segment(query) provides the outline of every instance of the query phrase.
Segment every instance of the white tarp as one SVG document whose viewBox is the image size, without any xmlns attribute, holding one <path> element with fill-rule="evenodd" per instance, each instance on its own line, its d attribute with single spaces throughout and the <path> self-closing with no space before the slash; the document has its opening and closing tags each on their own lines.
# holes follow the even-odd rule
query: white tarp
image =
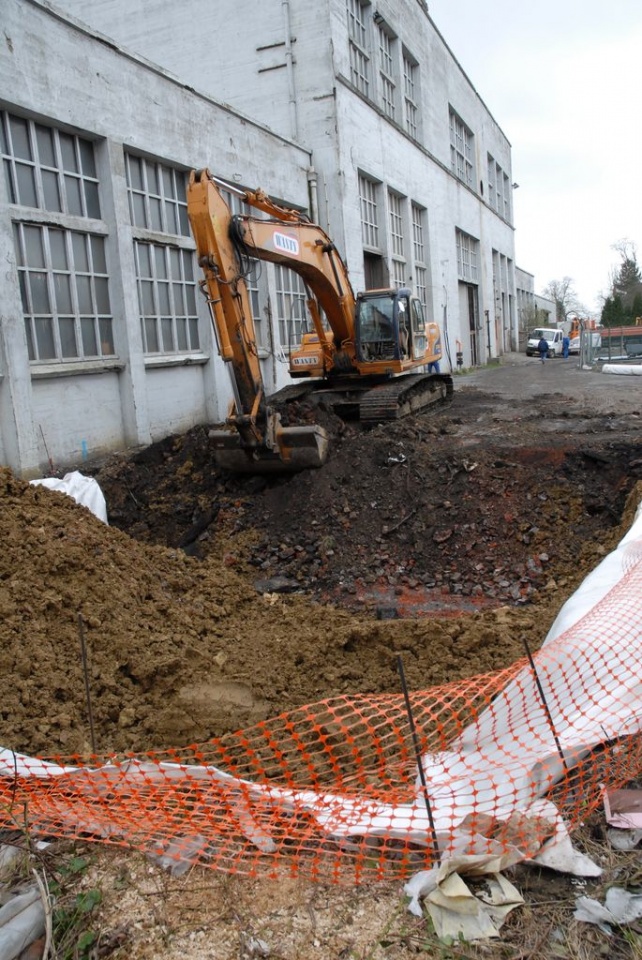
<svg viewBox="0 0 642 960">
<path fill-rule="evenodd" d="M 642 375 L 642 364 L 603 364 L 601 373 L 621 375 Z"/>
<path fill-rule="evenodd" d="M 100 519 L 104 522 L 108 522 L 106 502 L 100 486 L 94 478 L 87 477 L 76 470 L 65 475 L 62 479 L 56 478 L 46 478 L 31 480 L 32 485 L 41 485 L 53 490 L 65 493 L 70 496 L 78 503 L 86 507 Z"/>
</svg>

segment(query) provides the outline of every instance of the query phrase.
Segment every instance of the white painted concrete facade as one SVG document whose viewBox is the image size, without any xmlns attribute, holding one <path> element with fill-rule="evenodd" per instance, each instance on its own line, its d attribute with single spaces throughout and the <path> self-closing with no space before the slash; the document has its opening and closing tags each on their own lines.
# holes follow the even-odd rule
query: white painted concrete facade
<svg viewBox="0 0 642 960">
<path fill-rule="evenodd" d="M 309 152 L 191 89 L 140 57 L 129 55 L 34 0 L 4 0 L 0 66 L 3 174 L 0 190 L 0 462 L 26 478 L 73 466 L 113 450 L 149 443 L 200 423 L 219 422 L 225 417 L 231 394 L 227 372 L 218 357 L 207 306 L 195 289 L 200 276 L 186 222 L 180 234 L 160 224 L 136 225 L 129 207 L 131 170 L 145 159 L 148 176 L 175 176 L 176 198 L 172 200 L 164 185 L 139 193 L 139 199 L 175 210 L 184 199 L 185 177 L 191 168 L 208 165 L 218 176 L 250 188 L 267 181 L 274 196 L 307 209 Z M 259 333 L 265 344 L 264 374 L 270 391 L 288 381 L 285 366 L 275 360 L 269 336 Z M 172 285 L 188 302 L 164 319 L 158 297 Z M 78 263 L 85 243 L 102 247 L 106 265 Z M 189 328 L 187 343 L 180 343 L 163 325 L 168 319 Z M 92 322 L 107 328 L 107 343 L 92 344 Z M 155 298 L 146 321 L 141 323 L 143 287 Z M 176 257 L 183 272 L 192 263 L 192 280 L 172 274 Z M 170 257 L 169 277 L 179 283 L 164 282 L 158 264 Z M 151 252 L 151 273 L 136 259 L 143 251 Z M 262 280 L 274 299 L 274 276 L 268 269 Z M 78 208 L 79 194 L 91 190 L 85 197 L 97 209 Z M 95 305 L 106 280 L 108 303 Z M 168 343 L 145 343 L 143 338 L 157 335 Z"/>
<path fill-rule="evenodd" d="M 28 350 L 13 234 L 15 221 L 42 220 L 74 230 L 79 221 L 28 209 L 0 192 L 0 252 L 3 256 L 0 439 L 1 461 L 30 474 L 52 455 L 57 465 L 126 445 L 146 443 L 198 423 L 222 419 L 230 392 L 225 371 L 217 359 L 205 310 L 198 306 L 199 350 L 149 351 L 144 314 L 139 244 L 191 251 L 191 238 L 146 230 L 132 223 L 132 159 L 142 156 L 161 173 L 207 165 L 220 176 L 306 208 L 327 229 L 347 261 L 354 287 L 392 284 L 413 286 L 444 331 L 445 368 L 482 364 L 518 346 L 510 144 L 448 48 L 420 0 L 368 3 L 363 0 L 214 0 L 148 0 L 142 5 L 123 0 L 57 0 L 72 22 L 35 0 L 5 0 L 3 26 L 10 40 L 0 49 L 0 84 L 11 93 L 4 112 L 35 121 L 73 133 L 94 143 L 102 215 L 79 225 L 104 239 L 108 263 L 114 351 L 99 359 L 40 364 Z M 265 269 L 257 293 L 267 390 L 280 386 L 286 374 L 279 360 L 294 328 L 283 305 L 296 300 L 296 283 Z M 94 36 L 93 29 L 109 35 L 116 43 Z M 73 17 L 92 24 L 86 30 Z"/>
</svg>

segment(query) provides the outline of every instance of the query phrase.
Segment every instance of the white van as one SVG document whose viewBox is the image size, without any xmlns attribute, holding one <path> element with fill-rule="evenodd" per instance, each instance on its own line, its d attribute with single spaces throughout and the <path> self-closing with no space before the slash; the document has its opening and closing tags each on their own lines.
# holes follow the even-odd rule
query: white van
<svg viewBox="0 0 642 960">
<path fill-rule="evenodd" d="M 548 354 L 548 358 L 562 355 L 563 349 L 563 330 L 552 328 L 538 328 L 533 330 L 529 333 L 526 348 L 526 356 L 539 356 L 538 344 L 542 337 L 546 339 L 549 345 Z"/>
</svg>

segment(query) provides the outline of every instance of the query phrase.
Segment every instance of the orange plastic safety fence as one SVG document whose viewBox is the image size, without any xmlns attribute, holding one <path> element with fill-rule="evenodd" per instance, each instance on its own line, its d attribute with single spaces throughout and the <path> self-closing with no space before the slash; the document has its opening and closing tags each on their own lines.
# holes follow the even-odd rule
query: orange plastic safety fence
<svg viewBox="0 0 642 960">
<path fill-rule="evenodd" d="M 285 713 L 269 721 L 201 745 L 141 756 L 72 758 L 52 764 L 3 752 L 0 774 L 0 824 L 27 826 L 40 835 L 89 838 L 140 849 L 167 858 L 241 874 L 302 875 L 327 881 L 360 882 L 406 876 L 431 866 L 456 846 L 466 851 L 518 852 L 521 858 L 534 855 L 562 822 L 571 830 L 598 804 L 604 786 L 621 786 L 642 770 L 642 695 L 639 599 L 642 595 L 642 566 L 638 560 L 616 588 L 571 630 L 536 653 L 534 671 L 527 657 L 500 673 L 472 678 L 410 695 L 411 712 L 419 743 L 414 743 L 404 696 L 340 696 Z M 421 754 L 426 790 L 418 777 L 416 746 Z"/>
</svg>

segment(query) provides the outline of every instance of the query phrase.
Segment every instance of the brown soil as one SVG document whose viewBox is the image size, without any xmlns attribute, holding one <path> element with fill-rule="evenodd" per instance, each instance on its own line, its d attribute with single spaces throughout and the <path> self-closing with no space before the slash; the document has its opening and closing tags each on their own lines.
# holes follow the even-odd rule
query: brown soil
<svg viewBox="0 0 642 960">
<path fill-rule="evenodd" d="M 561 604 L 622 535 L 632 516 L 623 509 L 642 472 L 639 398 L 628 383 L 554 362 L 545 366 L 516 357 L 499 367 L 456 378 L 453 403 L 412 419 L 368 429 L 339 420 L 326 410 L 290 409 L 292 419 L 311 416 L 330 430 L 332 452 L 324 468 L 281 479 L 232 477 L 216 469 L 206 427 L 80 470 L 94 473 L 108 501 L 109 527 L 64 495 L 27 484 L 0 469 L 0 665 L 10 682 L 2 693 L 2 746 L 41 756 L 92 751 L 80 644 L 82 634 L 88 649 L 96 752 L 139 751 L 197 743 L 335 693 L 399 692 L 397 657 L 402 654 L 408 686 L 415 689 L 504 667 L 541 643 Z"/>
</svg>

